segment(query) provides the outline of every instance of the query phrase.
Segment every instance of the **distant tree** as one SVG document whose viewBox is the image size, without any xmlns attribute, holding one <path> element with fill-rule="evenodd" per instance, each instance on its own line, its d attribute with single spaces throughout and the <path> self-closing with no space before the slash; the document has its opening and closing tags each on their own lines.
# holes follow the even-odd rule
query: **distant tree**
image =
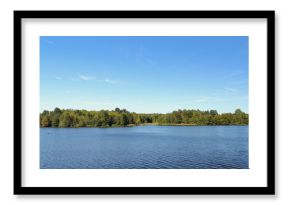
<svg viewBox="0 0 290 205">
<path fill-rule="evenodd" d="M 234 113 L 236 114 L 240 114 L 244 113 L 240 110 L 242 109 L 237 108 L 239 109 L 236 109 Z"/>
<path fill-rule="evenodd" d="M 59 119 L 60 115 L 57 114 L 53 114 L 52 118 L 51 119 L 51 126 L 54 127 L 59 127 Z"/>
<path fill-rule="evenodd" d="M 68 111 L 67 113 L 66 111 L 62 113 L 59 119 L 59 127 L 70 127 L 71 123 L 70 117 Z"/>
<path fill-rule="evenodd" d="M 49 116 L 47 115 L 43 115 L 45 116 L 41 117 L 41 126 L 44 127 L 50 127 L 51 126 L 51 122 Z"/>
<path fill-rule="evenodd" d="M 141 116 L 137 116 L 135 120 L 135 123 L 138 125 L 142 123 Z"/>
<path fill-rule="evenodd" d="M 200 125 L 247 125 L 249 121 L 249 117 L 247 113 L 242 112 L 240 109 L 236 109 L 234 113 L 226 113 L 220 114 L 215 110 L 204 111 L 196 110 L 180 110 L 174 111 L 170 113 L 164 114 L 143 114 L 131 113 L 125 109 L 121 109 L 117 108 L 113 111 L 103 110 L 97 111 L 75 110 L 60 110 L 59 108 L 55 108 L 53 111 L 49 111 L 45 110 L 40 114 L 40 123 L 39 123 L 41 127 L 99 127 L 122 126 L 126 126 L 130 124 L 155 123 L 161 125 L 187 124 Z"/>
<path fill-rule="evenodd" d="M 120 112 L 122 111 L 118 108 L 115 108 L 115 112 L 121 113 Z"/>
<path fill-rule="evenodd" d="M 127 115 L 123 113 L 121 114 L 120 123 L 121 125 L 125 126 L 129 124 L 129 120 Z"/>
<path fill-rule="evenodd" d="M 58 108 L 56 107 L 53 112 L 56 114 L 61 114 L 62 111 Z"/>
<path fill-rule="evenodd" d="M 218 112 L 215 110 L 210 110 L 210 115 L 218 115 Z"/>
</svg>

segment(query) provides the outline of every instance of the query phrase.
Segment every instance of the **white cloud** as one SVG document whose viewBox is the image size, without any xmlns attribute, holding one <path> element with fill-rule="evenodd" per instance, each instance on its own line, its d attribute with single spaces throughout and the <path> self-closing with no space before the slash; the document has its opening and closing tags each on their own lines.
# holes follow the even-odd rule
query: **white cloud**
<svg viewBox="0 0 290 205">
<path fill-rule="evenodd" d="M 93 78 L 89 76 L 85 75 L 79 75 L 79 77 L 78 75 L 79 79 L 86 81 L 92 80 Z"/>
<path fill-rule="evenodd" d="M 113 84 L 117 84 L 118 82 L 119 81 L 108 79 L 108 78 L 103 81 L 106 83 Z"/>
<path fill-rule="evenodd" d="M 62 80 L 64 78 L 57 76 L 56 75 L 55 79 L 60 80 Z"/>
</svg>

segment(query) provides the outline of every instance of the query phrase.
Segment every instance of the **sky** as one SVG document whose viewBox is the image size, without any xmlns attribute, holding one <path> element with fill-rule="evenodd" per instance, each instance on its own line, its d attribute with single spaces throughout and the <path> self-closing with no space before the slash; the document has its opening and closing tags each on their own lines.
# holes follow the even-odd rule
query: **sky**
<svg viewBox="0 0 290 205">
<path fill-rule="evenodd" d="M 144 113 L 166 113 L 181 109 L 216 110 L 220 113 L 233 112 L 238 108 L 248 113 L 248 36 L 242 36 L 118 36 L 40 36 L 40 111 L 47 110 L 53 110 L 56 106 L 62 109 L 111 110 L 116 108 L 125 109 L 131 112 Z"/>
</svg>

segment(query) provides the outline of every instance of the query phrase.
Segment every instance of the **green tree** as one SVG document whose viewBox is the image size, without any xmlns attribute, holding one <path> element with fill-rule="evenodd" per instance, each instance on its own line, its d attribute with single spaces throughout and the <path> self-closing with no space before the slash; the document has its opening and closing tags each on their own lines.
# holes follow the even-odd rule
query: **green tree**
<svg viewBox="0 0 290 205">
<path fill-rule="evenodd" d="M 47 115 L 43 115 L 45 116 L 41 117 L 41 126 L 44 127 L 50 127 L 51 126 L 51 122 L 49 116 Z"/>
<path fill-rule="evenodd" d="M 51 122 L 51 126 L 54 127 L 59 127 L 59 121 L 60 115 L 56 114 L 55 113 L 52 117 Z"/>
<path fill-rule="evenodd" d="M 242 113 L 241 109 L 236 109 L 234 113 L 237 114 L 242 114 L 243 112 Z"/>
<path fill-rule="evenodd" d="M 66 109 L 68 110 L 60 110 L 59 108 L 55 108 L 53 111 L 49 111 L 45 110 L 40 114 L 40 126 L 43 127 L 98 127 L 121 126 L 126 126 L 129 124 L 156 123 L 160 125 L 190 124 L 199 125 L 247 125 L 249 121 L 249 117 L 247 113 L 242 112 L 240 109 L 236 109 L 234 113 L 226 113 L 220 114 L 215 110 L 204 111 L 196 110 L 180 110 L 174 111 L 170 113 L 164 114 L 143 114 L 131 113 L 125 109 L 121 109 L 117 108 L 111 111 L 105 110 L 96 111 L 76 110 Z"/>
<path fill-rule="evenodd" d="M 120 123 L 121 125 L 125 126 L 129 124 L 129 120 L 127 115 L 123 113 L 121 114 Z"/>
</svg>

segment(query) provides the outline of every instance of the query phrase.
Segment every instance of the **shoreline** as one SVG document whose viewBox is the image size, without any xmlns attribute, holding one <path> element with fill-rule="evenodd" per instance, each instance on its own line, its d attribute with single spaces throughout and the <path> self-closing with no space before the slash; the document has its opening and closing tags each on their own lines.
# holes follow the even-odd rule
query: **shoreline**
<svg viewBox="0 0 290 205">
<path fill-rule="evenodd" d="M 186 127 L 195 126 L 195 127 L 202 126 L 211 126 L 209 127 L 218 126 L 249 126 L 248 124 L 240 125 L 242 124 L 237 125 L 233 124 L 229 125 L 206 125 L 188 124 L 166 124 L 148 123 L 144 123 L 142 124 L 137 124 L 139 125 L 134 124 L 130 124 L 125 126 L 109 126 L 91 127 L 39 127 L 42 128 L 126 128 L 142 126 L 173 126 L 182 127 L 182 126 Z"/>
</svg>

